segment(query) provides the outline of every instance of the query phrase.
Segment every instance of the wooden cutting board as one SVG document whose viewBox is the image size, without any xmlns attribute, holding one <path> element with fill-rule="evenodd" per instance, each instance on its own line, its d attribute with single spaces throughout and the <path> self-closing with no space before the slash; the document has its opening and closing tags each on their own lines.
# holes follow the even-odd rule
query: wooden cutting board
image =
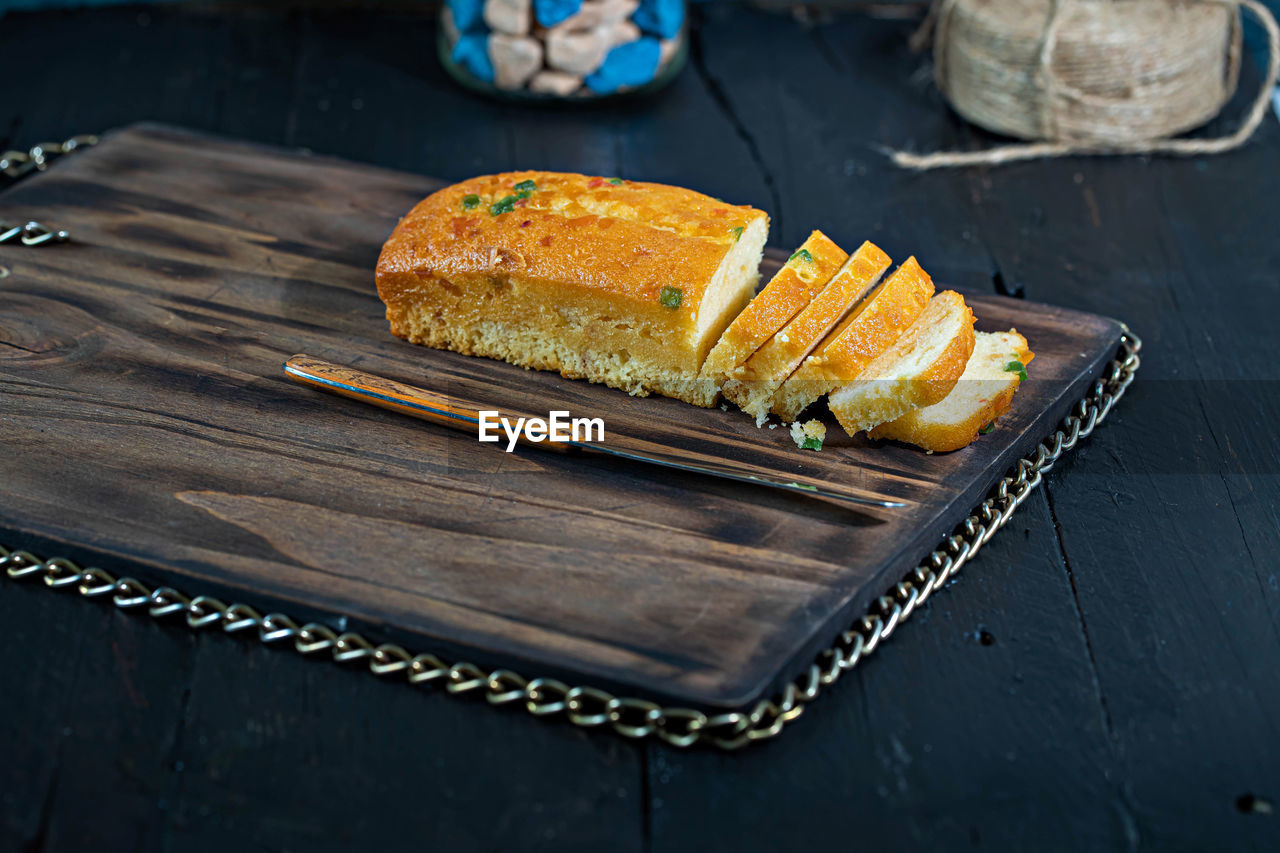
<svg viewBox="0 0 1280 853">
<path fill-rule="evenodd" d="M 738 411 L 707 410 L 407 344 L 389 335 L 371 275 L 380 245 L 399 217 L 439 183 L 421 177 L 152 126 L 127 128 L 0 195 L 0 219 L 41 221 L 73 232 L 74 243 L 40 250 L 0 246 L 0 367 L 0 543 L 70 557 L 152 581 L 313 618 L 422 651 L 712 708 L 744 706 L 800 669 L 960 521 L 1013 462 L 1049 433 L 1115 353 L 1122 327 L 1110 319 L 988 295 L 971 295 L 980 330 L 1020 329 L 1038 353 L 1028 382 L 997 429 L 966 450 L 932 456 L 906 447 L 849 439 L 833 426 L 822 453 L 798 451 L 784 429 L 760 429 Z M 906 502 L 902 509 L 873 511 L 621 461 L 522 449 L 511 455 L 467 436 L 295 386 L 279 370 L 283 359 L 299 352 L 513 409 L 604 416 L 606 428 L 760 464 L 767 471 L 850 481 Z"/>
</svg>

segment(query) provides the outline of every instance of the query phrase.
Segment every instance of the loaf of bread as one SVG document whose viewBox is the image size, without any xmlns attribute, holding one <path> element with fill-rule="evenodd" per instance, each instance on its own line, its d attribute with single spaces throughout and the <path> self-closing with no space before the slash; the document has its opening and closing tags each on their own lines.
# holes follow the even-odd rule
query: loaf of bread
<svg viewBox="0 0 1280 853">
<path fill-rule="evenodd" d="M 917 320 L 884 352 L 870 363 L 859 377 L 828 395 L 828 406 L 850 436 L 896 419 L 915 409 L 939 402 L 951 392 L 965 368 L 974 347 L 974 316 L 960 295 L 953 291 L 943 291 L 932 298 Z"/>
<path fill-rule="evenodd" d="M 890 259 L 880 248 L 869 242 L 864 242 L 805 308 L 748 359 L 739 374 L 723 386 L 724 394 L 761 423 L 767 418 L 776 391 L 820 341 L 873 289 L 891 263 Z"/>
<path fill-rule="evenodd" d="M 914 257 L 910 257 L 822 341 L 775 394 L 771 410 L 786 422 L 794 421 L 805 408 L 834 389 L 859 376 L 870 362 L 891 346 L 918 318 L 934 293 L 933 282 Z"/>
<path fill-rule="evenodd" d="M 739 374 L 744 363 L 765 343 L 806 307 L 848 258 L 848 254 L 822 233 L 815 230 L 774 276 L 766 286 L 731 323 L 709 354 L 702 368 L 702 374 L 721 384 Z"/>
<path fill-rule="evenodd" d="M 802 449 L 819 450 L 826 428 L 819 420 L 797 423 L 804 410 L 826 394 L 830 410 L 846 431 L 908 442 L 932 451 L 959 449 L 1007 410 L 1032 352 L 1017 332 L 975 335 L 973 314 L 957 292 L 939 292 L 913 256 L 882 282 L 891 259 L 869 241 L 851 255 L 816 230 L 753 300 L 768 229 L 767 214 L 676 187 L 575 174 L 525 171 L 480 177 L 442 189 L 421 202 L 401 220 L 382 249 L 375 277 L 392 332 L 409 341 L 607 384 L 636 395 L 658 393 L 709 408 L 722 393 L 761 423 L 772 413 L 793 424 L 791 436 Z"/>
<path fill-rule="evenodd" d="M 435 192 L 404 217 L 386 242 L 378 261 L 376 279 L 392 333 L 415 343 L 501 359 L 529 368 L 556 370 L 566 377 L 590 379 L 639 395 L 658 393 L 702 406 L 713 406 L 719 390 L 715 382 L 699 374 L 705 357 L 754 292 L 768 228 L 768 215 L 751 207 L 732 205 L 688 189 L 575 174 L 524 171 L 475 178 Z"/>
<path fill-rule="evenodd" d="M 933 452 L 953 451 L 969 445 L 984 429 L 989 429 L 1010 407 L 1015 394 L 1026 375 L 1026 366 L 1034 357 L 1025 338 L 1014 330 L 1001 333 L 976 333 L 974 349 L 963 373 L 951 392 L 938 403 L 911 411 L 897 419 L 874 428 L 869 434 L 871 438 L 903 441 Z"/>
</svg>

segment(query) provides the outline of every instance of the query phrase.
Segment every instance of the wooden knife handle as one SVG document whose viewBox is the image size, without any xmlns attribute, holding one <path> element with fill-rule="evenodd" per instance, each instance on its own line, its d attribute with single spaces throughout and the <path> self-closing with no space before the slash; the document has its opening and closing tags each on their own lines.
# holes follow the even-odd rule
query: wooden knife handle
<svg viewBox="0 0 1280 853">
<path fill-rule="evenodd" d="M 326 391 L 453 428 L 475 435 L 478 431 L 479 415 L 477 410 L 456 404 L 447 396 L 302 354 L 296 354 L 284 363 L 284 371 L 295 381 L 306 386 Z"/>
<path fill-rule="evenodd" d="M 856 504 L 880 507 L 902 507 L 903 503 L 841 484 L 831 484 L 796 475 L 784 482 L 755 466 L 672 448 L 649 441 L 614 437 L 609 444 L 573 441 L 533 441 L 520 429 L 518 442 L 558 452 L 593 450 L 629 460 L 723 478 L 743 483 L 832 498 Z M 301 384 L 436 423 L 479 437 L 480 414 L 478 410 L 456 404 L 447 396 L 298 353 L 283 364 L 286 374 Z M 498 412 L 497 416 L 513 423 L 519 419 L 509 412 Z"/>
</svg>

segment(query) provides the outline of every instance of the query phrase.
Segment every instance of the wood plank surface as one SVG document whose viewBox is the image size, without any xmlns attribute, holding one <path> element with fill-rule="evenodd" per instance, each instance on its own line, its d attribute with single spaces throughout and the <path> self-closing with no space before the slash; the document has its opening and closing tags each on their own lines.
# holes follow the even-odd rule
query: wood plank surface
<svg viewBox="0 0 1280 853">
<path fill-rule="evenodd" d="M 1156 815 L 1129 816 L 1125 811 L 1124 784 L 1099 707 L 1087 647 L 1043 492 L 1037 492 L 942 596 L 936 596 L 888 646 L 807 710 L 803 722 L 759 756 L 694 755 L 653 749 L 648 757 L 654 793 L 654 849 L 703 852 L 748 849 L 846 849 L 851 843 L 890 850 L 1129 850 Z M 705 41 L 706 73 L 723 82 L 732 108 L 756 138 L 766 166 L 782 174 L 790 240 L 815 216 L 837 228 L 880 235 L 885 244 L 912 243 L 939 279 L 992 292 L 1026 290 L 1038 301 L 1075 304 L 1058 296 L 1057 283 L 1071 274 L 1054 255 L 1014 268 L 1002 249 L 1042 239 L 1047 230 L 1072 227 L 1075 219 L 1022 209 L 1015 221 L 987 224 L 976 207 L 991 195 L 974 190 L 970 169 L 915 174 L 887 167 L 877 146 L 891 145 L 923 150 L 967 148 L 1001 141 L 969 133 L 933 89 L 923 60 L 906 49 L 912 23 L 841 18 L 812 27 L 784 27 L 726 12 L 713 14 L 699 36 Z M 1088 464 L 1062 463 L 1073 478 L 1094 470 L 1099 483 L 1114 482 L 1119 461 L 1131 450 L 1126 427 L 1136 408 L 1127 396 L 1110 423 L 1075 452 L 1087 455 Z M 795 71 L 777 75 L 738 47 L 766 39 Z M 1031 181 L 1072 174 L 1080 160 L 1028 167 Z M 1029 186 L 1016 198 L 1029 207 L 1046 204 L 1064 190 Z M 1146 313 L 1130 306 L 1092 309 L 1128 320 L 1142 333 Z M 1114 441 L 1115 458 L 1091 450 L 1097 441 Z M 1202 814 L 1219 806 L 1206 798 L 1191 813 Z M 770 119 L 780 108 L 788 115 L 785 127 Z M 829 100 L 837 91 L 844 107 L 833 112 Z M 1114 613 L 1127 613 L 1127 604 L 1113 602 Z M 1146 385 L 1146 365 L 1134 390 Z"/>
<path fill-rule="evenodd" d="M 1272 849 L 1280 838 L 1274 819 L 1257 819 L 1256 800 L 1273 803 L 1280 788 L 1279 680 L 1272 677 L 1280 650 L 1280 578 L 1272 560 L 1280 540 L 1275 514 L 1277 379 L 1270 334 L 1258 306 L 1276 301 L 1275 205 L 1280 179 L 1274 164 L 1280 129 L 1273 120 L 1229 164 L 1210 158 L 1183 163 L 1087 163 L 1051 180 L 1045 216 L 1073 224 L 1011 241 L 1001 252 L 1003 266 L 1018 279 L 1047 264 L 1071 265 L 1055 286 L 1061 301 L 1128 316 L 1150 316 L 1143 382 L 1123 415 L 1128 441 L 1110 432 L 1047 481 L 1046 496 L 1085 638 L 1112 775 L 1125 780 L 1114 809 L 1148 847 L 1216 848 Z M 994 230 L 1027 215 L 1008 201 L 1044 178 L 1014 169 L 983 186 L 982 219 Z M 1107 459 L 1118 472 L 1108 483 L 1085 470 L 1097 459 Z M 1170 785 L 1190 765 L 1199 768 L 1191 786 Z M 1234 121 L 1226 115 L 1206 132 L 1226 132 Z M 1084 258 L 1074 247 L 1087 241 L 1100 247 Z M 1041 298 L 1042 287 L 1028 279 L 1027 298 Z M 1247 73 L 1240 91 L 1256 91 L 1256 76 Z"/>
<path fill-rule="evenodd" d="M 935 455 L 846 437 L 834 424 L 822 453 L 800 452 L 783 429 L 758 429 L 750 418 L 661 398 L 637 398 L 549 373 L 407 345 L 389 336 L 369 275 L 384 234 L 433 182 L 327 159 L 302 157 L 157 127 L 129 129 L 4 195 L 7 208 L 73 229 L 75 245 L 22 258 L 3 294 L 7 429 L 16 454 L 2 471 L 7 500 L 4 527 L 139 560 L 200 590 L 204 585 L 387 625 L 413 648 L 461 647 L 470 658 L 585 678 L 703 705 L 741 707 L 804 664 L 875 597 L 920 560 L 1027 448 L 1047 434 L 1115 351 L 1119 325 L 1094 316 L 979 294 L 971 301 L 984 329 L 1020 328 L 1038 352 L 1031 381 L 996 431 L 962 452 Z M 554 408 L 603 419 L 609 432 L 754 466 L 764 475 L 847 483 L 906 504 L 898 510 L 861 509 L 619 461 L 524 451 L 515 454 L 287 384 L 278 366 L 296 351 L 445 392 L 464 404 L 535 413 Z"/>
<path fill-rule="evenodd" d="M 885 166 L 879 147 L 904 146 L 920 151 L 980 148 L 1009 141 L 966 127 L 932 86 L 927 62 L 905 47 L 911 24 L 857 18 L 793 28 L 717 10 L 702 29 L 708 74 L 723 82 L 740 125 L 750 128 L 767 167 L 783 174 L 792 240 L 804 215 L 943 247 L 937 277 L 1123 318 L 1145 338 L 1143 373 L 1109 423 L 1060 466 L 947 595 L 932 599 L 922 623 L 896 637 L 889 653 L 841 684 L 759 762 L 747 757 L 650 752 L 656 850 L 843 849 L 851 842 L 894 850 L 1272 850 L 1280 837 L 1275 808 L 1280 801 L 1280 694 L 1276 551 L 1280 546 L 1275 430 L 1276 372 L 1268 312 L 1280 303 L 1276 230 L 1280 126 L 1271 115 L 1248 146 L 1227 156 L 1199 158 L 1070 158 L 994 168 L 910 173 Z M 1246 63 L 1236 99 L 1203 135 L 1231 133 L 1257 89 L 1257 72 Z M 781 74 L 740 47 L 764 41 L 794 69 Z"/>
<path fill-rule="evenodd" d="M 657 98 L 578 111 L 548 111 L 471 99 L 450 83 L 434 59 L 431 13 L 282 7 L 247 3 L 208 9 L 119 7 L 5 15 L 0 32 L 0 70 L 14 85 L 0 104 L 0 146 L 12 147 L 151 118 L 452 179 L 523 164 L 667 178 L 771 209 L 777 246 L 799 241 L 814 223 L 837 236 L 894 233 L 948 282 L 1125 318 L 1146 340 L 1143 374 L 1107 425 L 1072 455 L 944 594 L 935 596 L 886 647 L 846 676 L 776 742 L 731 755 L 625 742 L 392 685 L 268 648 L 115 611 L 37 587 L 0 582 L 0 693 L 0 764 L 0 851 L 297 849 L 344 851 L 360 846 L 409 851 L 444 840 L 451 850 L 812 850 L 1097 849 L 1275 850 L 1280 793 L 1275 728 L 1280 643 L 1266 633 L 1276 620 L 1277 470 L 1268 404 L 1277 386 L 1265 323 L 1277 305 L 1275 220 L 1280 126 L 1270 116 L 1243 150 L 1207 159 L 1082 158 L 916 175 L 888 167 L 878 146 L 973 147 L 1001 141 L 967 129 L 932 88 L 926 60 L 905 48 L 915 23 L 845 15 L 810 23 L 750 12 L 737 3 L 701 8 L 693 32 L 702 57 Z M 1232 129 L 1258 78 L 1246 61 L 1238 98 L 1207 134 Z M 1204 550 L 1181 551 L 1208 518 Z M 6 246 L 0 266 L 24 256 Z M 783 196 L 775 209 L 766 175 Z"/>
</svg>

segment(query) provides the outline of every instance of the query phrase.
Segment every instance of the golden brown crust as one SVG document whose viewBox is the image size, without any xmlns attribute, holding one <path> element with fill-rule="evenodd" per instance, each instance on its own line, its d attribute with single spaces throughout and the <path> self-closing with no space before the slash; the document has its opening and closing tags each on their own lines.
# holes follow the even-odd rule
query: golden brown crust
<svg viewBox="0 0 1280 853">
<path fill-rule="evenodd" d="M 881 425 L 871 430 L 867 435 L 873 439 L 891 439 L 911 444 L 931 452 L 949 452 L 965 447 L 977 438 L 980 430 L 1006 412 L 1012 403 L 1017 387 L 1016 382 L 1002 390 L 992 398 L 988 407 L 961 421 L 951 424 L 926 426 L 906 415 L 898 419 Z"/>
<path fill-rule="evenodd" d="M 661 288 L 671 283 L 672 269 L 679 270 L 685 295 L 679 312 L 692 313 L 702 303 L 703 289 L 738 236 L 736 230 L 768 215 L 751 207 L 731 205 L 687 189 L 658 184 L 626 181 L 614 186 L 607 179 L 569 173 L 522 171 L 474 178 L 438 191 L 415 206 L 401 221 L 384 246 L 377 265 L 379 294 L 386 303 L 400 298 L 413 283 L 395 275 L 405 273 L 454 281 L 499 273 L 519 276 L 530 282 L 550 282 L 612 296 L 624 302 L 650 306 L 657 302 Z M 516 193 L 514 186 L 532 180 L 537 188 L 525 199 L 516 199 L 510 212 L 491 215 L 491 205 Z M 468 211 L 463 199 L 474 193 L 480 201 Z"/>
<path fill-rule="evenodd" d="M 930 405 L 940 401 L 950 392 L 962 374 L 974 347 L 973 313 L 955 291 L 944 291 L 936 295 L 911 328 L 885 352 L 872 361 L 857 380 L 832 393 L 828 400 L 832 413 L 851 436 L 899 417 L 912 409 Z M 900 365 L 920 356 L 917 347 L 932 334 L 943 316 L 954 318 L 945 321 L 956 325 L 955 331 L 935 354 L 929 346 L 924 351 L 930 354 L 928 362 L 903 369 Z"/>
<path fill-rule="evenodd" d="M 821 340 L 875 284 L 892 261 L 878 246 L 868 242 L 863 243 L 836 274 L 803 310 L 749 358 L 736 378 L 725 384 L 723 389 L 725 396 L 737 403 L 742 409 L 762 420 L 767 414 L 778 386 L 790 376 L 800 363 Z"/>
<path fill-rule="evenodd" d="M 768 219 L 762 211 L 728 204 L 682 188 L 569 174 L 527 171 L 480 177 L 448 187 L 426 198 L 404 217 L 385 244 L 377 265 L 377 284 L 393 334 L 416 342 L 604 382 L 634 394 L 663 393 L 706 407 L 715 401 L 715 387 L 697 376 L 708 349 L 753 291 Z"/>
<path fill-rule="evenodd" d="M 955 386 L 973 350 L 974 345 L 973 314 L 966 306 L 969 321 L 962 326 L 961 333 L 952 339 L 944 351 L 943 355 L 911 384 L 911 393 L 904 399 L 904 403 L 910 403 L 912 408 L 933 405 L 947 396 Z"/>
<path fill-rule="evenodd" d="M 848 254 L 820 231 L 815 230 L 762 290 L 733 321 L 710 352 L 702 369 L 703 375 L 720 382 L 732 376 L 764 343 L 798 314 L 825 285 L 848 258 Z M 812 260 L 805 259 L 801 253 L 807 253 Z"/>
<path fill-rule="evenodd" d="M 983 405 L 950 422 L 927 422 L 918 416 L 919 409 L 909 412 L 897 419 L 874 428 L 867 434 L 874 439 L 890 439 L 912 444 L 930 452 L 949 452 L 964 448 L 978 438 L 981 430 L 1007 412 L 1020 385 L 1018 374 L 1011 374 L 1008 382 L 995 393 L 983 401 Z M 1021 343 L 1016 350 L 1018 358 L 1024 365 L 1029 364 L 1034 357 L 1024 337 L 1017 335 Z"/>
<path fill-rule="evenodd" d="M 923 311 L 934 292 L 934 284 L 912 255 L 900 265 L 868 299 L 822 341 L 800 367 L 777 391 L 772 402 L 772 411 L 786 422 L 792 421 L 809 405 L 841 384 L 858 376 L 872 360 L 891 346 L 905 330 L 911 326 Z"/>
</svg>

